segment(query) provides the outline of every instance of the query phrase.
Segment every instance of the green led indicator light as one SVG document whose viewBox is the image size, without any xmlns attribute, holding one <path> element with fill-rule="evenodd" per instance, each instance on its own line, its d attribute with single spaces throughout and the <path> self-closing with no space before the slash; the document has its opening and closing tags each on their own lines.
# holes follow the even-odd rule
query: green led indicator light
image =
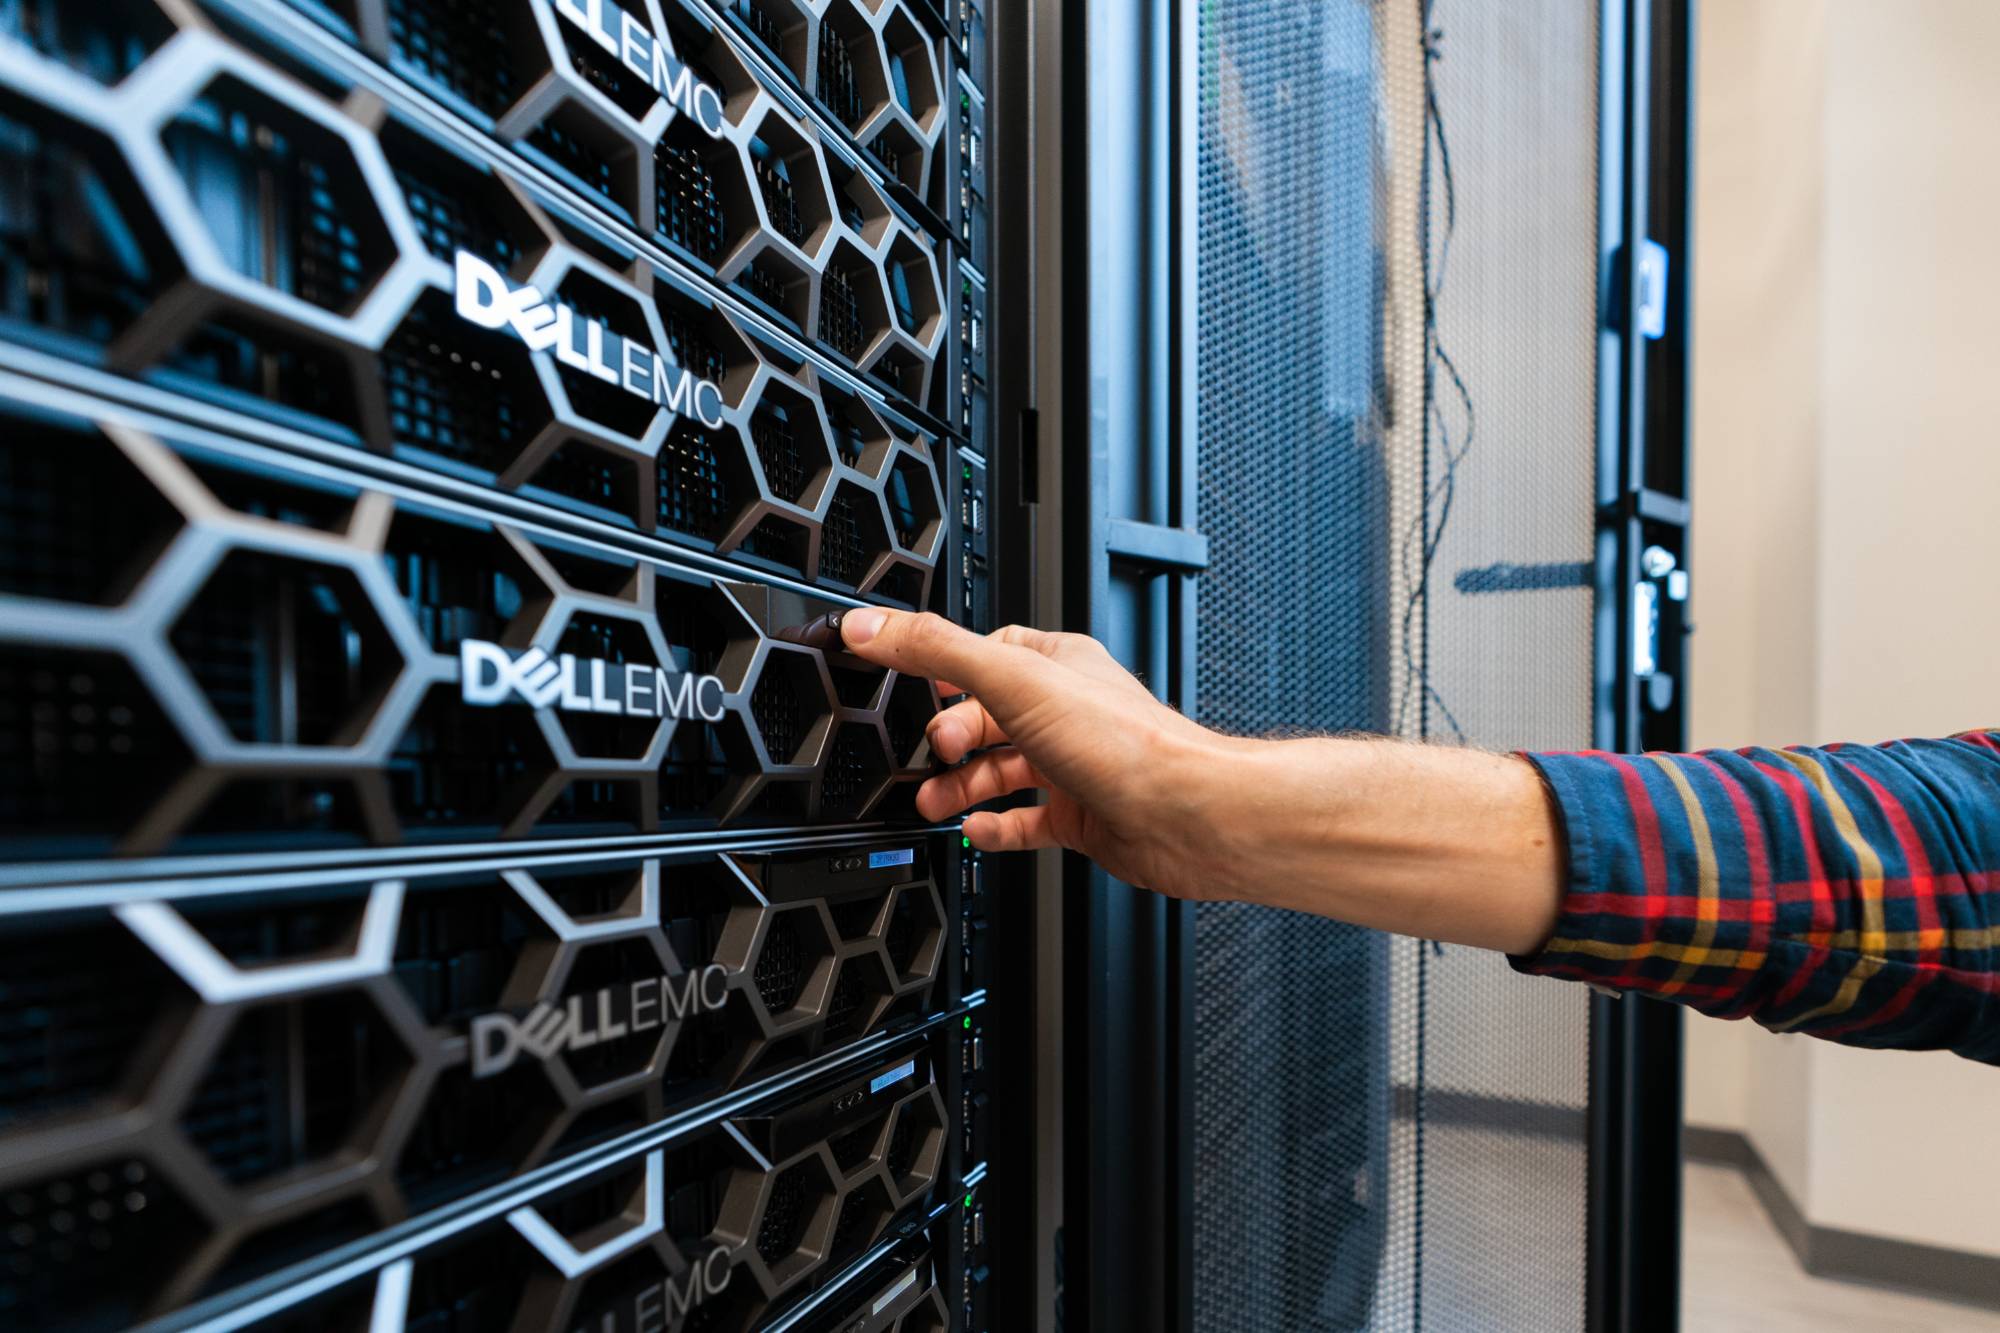
<svg viewBox="0 0 2000 1333">
<path fill-rule="evenodd" d="M 968 836 L 962 836 L 961 840 L 962 848 L 970 849 L 972 845 Z"/>
<path fill-rule="evenodd" d="M 963 1027 L 966 1029 L 970 1029 L 973 1024 L 972 1018 L 968 1015 L 963 1018 Z"/>
<path fill-rule="evenodd" d="M 969 1193 L 965 1196 L 964 1205 L 969 1208 L 972 1206 L 973 1200 L 973 1195 Z"/>
<path fill-rule="evenodd" d="M 962 473 L 963 478 L 968 481 L 972 479 L 973 469 L 968 465 L 964 465 Z"/>
</svg>

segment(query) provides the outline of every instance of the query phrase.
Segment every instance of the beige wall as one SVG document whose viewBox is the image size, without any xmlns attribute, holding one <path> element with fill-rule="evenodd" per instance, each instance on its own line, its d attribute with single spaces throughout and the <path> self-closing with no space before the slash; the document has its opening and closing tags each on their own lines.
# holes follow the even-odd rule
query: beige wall
<svg viewBox="0 0 2000 1333">
<path fill-rule="evenodd" d="M 2000 325 L 1986 308 L 2000 301 L 2000 264 L 1993 239 L 2000 213 L 2000 4 L 1977 0 L 1712 0 L 1702 10 L 1697 198 L 1693 738 L 1698 745 L 1929 735 L 2000 720 L 2000 619 L 1990 585 L 2000 561 Z M 1744 1128 L 1814 1223 L 2000 1255 L 2000 1073 L 1944 1055 L 1874 1054 L 1697 1019 L 1689 1041 L 1690 1122 Z"/>
</svg>

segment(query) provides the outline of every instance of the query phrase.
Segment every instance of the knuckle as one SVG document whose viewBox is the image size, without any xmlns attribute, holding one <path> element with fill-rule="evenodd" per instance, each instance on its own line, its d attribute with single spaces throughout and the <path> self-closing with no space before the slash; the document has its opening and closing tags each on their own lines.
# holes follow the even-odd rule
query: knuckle
<svg viewBox="0 0 2000 1333">
<path fill-rule="evenodd" d="M 951 628 L 950 623 L 936 613 L 927 611 L 916 614 L 905 623 L 906 639 L 913 644 L 924 646 L 940 644 L 946 639 Z"/>
</svg>

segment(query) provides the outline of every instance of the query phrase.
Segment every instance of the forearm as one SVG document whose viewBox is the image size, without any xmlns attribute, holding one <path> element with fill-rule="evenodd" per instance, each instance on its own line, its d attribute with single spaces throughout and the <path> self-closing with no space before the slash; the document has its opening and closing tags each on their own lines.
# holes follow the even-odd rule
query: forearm
<svg viewBox="0 0 2000 1333">
<path fill-rule="evenodd" d="M 1251 742 L 1219 738 L 1210 751 L 1193 759 L 1211 778 L 1186 787 L 1219 795 L 1212 810 L 1186 812 L 1187 825 L 1210 844 L 1200 855 L 1223 896 L 1322 915 L 1398 933 L 1519 953 L 1536 950 L 1554 929 L 1563 887 L 1563 850 L 1549 796 L 1532 766 L 1519 758 L 1477 751 L 1374 740 L 1330 738 Z"/>
</svg>

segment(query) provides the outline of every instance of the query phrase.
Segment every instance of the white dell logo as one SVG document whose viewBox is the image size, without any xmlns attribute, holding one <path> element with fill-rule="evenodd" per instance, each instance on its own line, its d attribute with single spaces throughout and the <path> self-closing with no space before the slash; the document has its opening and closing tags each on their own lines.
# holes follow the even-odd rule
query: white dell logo
<svg viewBox="0 0 2000 1333">
<path fill-rule="evenodd" d="M 490 642 L 468 639 L 460 644 L 461 695 L 466 704 L 489 708 L 517 699 L 535 708 L 556 708 L 564 711 L 719 722 L 725 717 L 726 686 L 714 675 L 671 672 L 651 666 L 549 654 L 538 646 L 517 654 Z"/>
<path fill-rule="evenodd" d="M 689 69 L 674 58 L 641 21 L 608 0 L 555 0 L 555 10 L 580 28 L 594 42 L 648 84 L 661 97 L 695 121 L 711 138 L 722 138 L 726 128 L 721 95 L 711 86 L 695 79 Z"/>
<path fill-rule="evenodd" d="M 581 317 L 571 306 L 551 300 L 533 286 L 516 286 L 490 263 L 461 250 L 455 258 L 455 307 L 459 317 L 490 331 L 510 328 L 533 351 L 551 351 L 559 362 L 716 430 L 723 425 L 724 399 L 718 386 L 678 366 L 671 356 L 621 336 L 602 322 Z"/>
<path fill-rule="evenodd" d="M 472 1021 L 469 1037 L 473 1078 L 483 1078 L 506 1070 L 523 1054 L 543 1061 L 563 1051 L 577 1051 L 659 1028 L 662 1024 L 722 1008 L 728 1002 L 727 971 L 722 964 L 711 964 L 683 975 L 642 978 L 625 986 L 605 987 L 587 996 L 573 996 L 559 1005 L 543 1000 L 519 1020 L 505 1013 L 482 1014 Z"/>
</svg>

